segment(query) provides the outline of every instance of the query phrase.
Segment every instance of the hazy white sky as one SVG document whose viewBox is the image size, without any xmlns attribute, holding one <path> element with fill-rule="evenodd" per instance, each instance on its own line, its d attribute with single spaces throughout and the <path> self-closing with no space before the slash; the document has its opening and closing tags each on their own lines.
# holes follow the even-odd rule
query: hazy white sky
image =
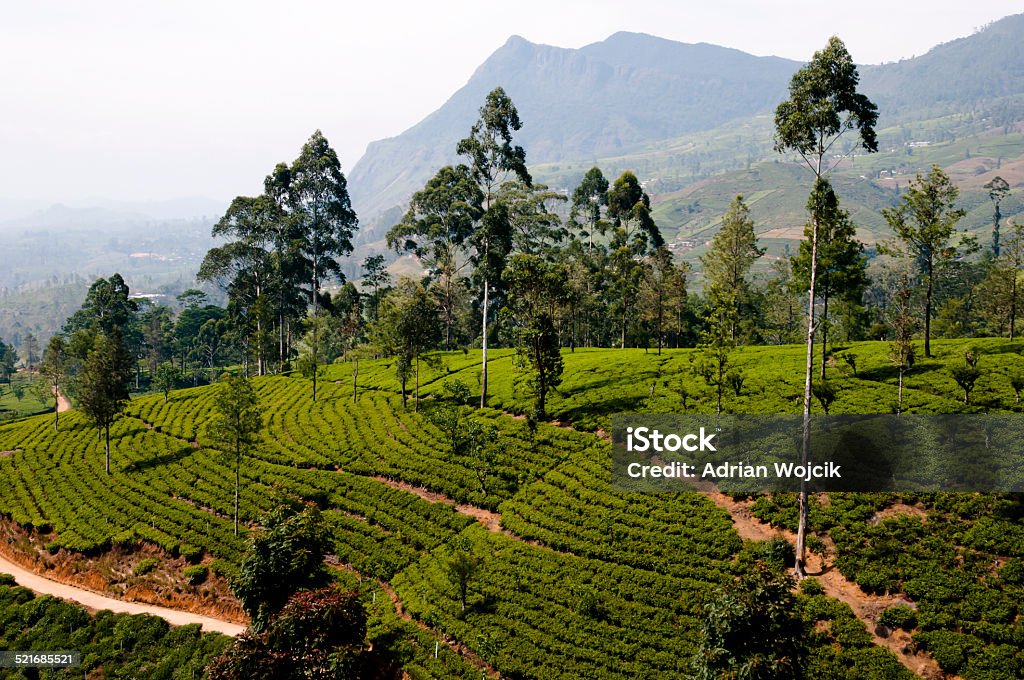
<svg viewBox="0 0 1024 680">
<path fill-rule="evenodd" d="M 219 199 L 260 191 L 263 177 L 277 161 L 291 161 L 313 129 L 321 128 L 341 155 L 347 173 L 372 140 L 397 135 L 440 105 L 513 33 L 536 42 L 576 48 L 621 30 L 639 31 L 685 42 L 710 42 L 758 54 L 805 60 L 833 34 L 840 34 L 858 63 L 878 63 L 922 54 L 935 44 L 967 35 L 990 21 L 1024 10 L 1020 1 L 932 0 L 924 10 L 920 3 L 865 0 L 859 2 L 731 0 L 629 3 L 618 0 L 517 0 L 507 3 L 440 0 L 421 2 L 358 2 L 178 0 L 174 2 L 7 0 L 0 7 L 0 198 L 69 201 L 98 197 L 140 201 L 198 194 Z"/>
</svg>

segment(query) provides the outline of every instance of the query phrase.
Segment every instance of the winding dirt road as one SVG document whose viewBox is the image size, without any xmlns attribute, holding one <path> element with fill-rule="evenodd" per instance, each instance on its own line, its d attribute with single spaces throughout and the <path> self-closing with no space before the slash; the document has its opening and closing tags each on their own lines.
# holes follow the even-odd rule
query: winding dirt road
<svg viewBox="0 0 1024 680">
<path fill-rule="evenodd" d="M 205 631 L 221 633 L 233 637 L 246 630 L 244 626 L 214 618 L 153 605 L 124 601 L 104 596 L 97 593 L 51 580 L 27 570 L 0 555 L 0 573 L 7 573 L 13 575 L 18 584 L 29 589 L 38 594 L 44 594 L 75 602 L 93 611 L 108 610 L 120 613 L 135 614 L 149 614 L 161 617 L 173 625 L 201 624 Z"/>
</svg>

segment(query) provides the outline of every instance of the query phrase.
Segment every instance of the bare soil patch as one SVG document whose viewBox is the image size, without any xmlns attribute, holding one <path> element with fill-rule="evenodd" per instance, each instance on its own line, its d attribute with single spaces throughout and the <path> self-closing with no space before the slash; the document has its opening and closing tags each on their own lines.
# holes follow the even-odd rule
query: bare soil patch
<svg viewBox="0 0 1024 680">
<path fill-rule="evenodd" d="M 927 522 L 927 513 L 922 509 L 916 506 L 913 506 L 902 503 L 895 503 L 876 513 L 869 521 L 872 524 L 876 524 L 886 519 L 899 516 L 911 516 L 920 518 L 923 522 Z"/>
<path fill-rule="evenodd" d="M 807 575 L 817 578 L 828 596 L 846 603 L 867 628 L 875 644 L 884 647 L 894 653 L 903 665 L 919 676 L 928 680 L 950 677 L 941 671 L 931 656 L 915 650 L 910 635 L 902 630 L 887 632 L 879 627 L 878 618 L 884 609 L 901 604 L 914 604 L 900 595 L 873 595 L 865 593 L 856 583 L 850 581 L 835 568 L 831 549 L 823 559 L 816 555 L 808 554 Z M 745 540 L 767 540 L 779 535 L 794 544 L 796 539 L 792 532 L 771 526 L 755 517 L 750 509 L 752 501 L 746 500 L 739 501 L 720 493 L 708 493 L 709 498 L 730 513 L 737 533 Z M 923 513 L 919 508 L 898 504 L 886 509 L 888 516 Z M 879 633 L 887 633 L 884 637 Z"/>
<path fill-rule="evenodd" d="M 202 585 L 192 586 L 186 583 L 182 573 L 189 564 L 184 558 L 171 556 L 155 546 L 144 543 L 132 548 L 116 546 L 96 556 L 78 554 L 61 549 L 51 554 L 44 546 L 54 538 L 27 531 L 7 521 L 0 523 L 0 558 L 41 577 L 54 585 L 41 592 L 81 602 L 74 592 L 77 588 L 116 602 L 152 605 L 231 624 L 226 629 L 247 625 L 248 618 L 233 595 L 226 579 L 211 573 Z M 148 573 L 139 575 L 134 572 L 141 561 L 155 559 L 157 565 Z M 209 565 L 213 560 L 207 556 L 201 563 Z M 130 611 L 122 608 L 114 611 Z"/>
</svg>

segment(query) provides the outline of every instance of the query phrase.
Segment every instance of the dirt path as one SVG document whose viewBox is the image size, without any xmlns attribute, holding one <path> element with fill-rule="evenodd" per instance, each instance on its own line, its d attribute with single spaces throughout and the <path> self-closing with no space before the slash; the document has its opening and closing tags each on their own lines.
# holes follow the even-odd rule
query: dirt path
<svg viewBox="0 0 1024 680">
<path fill-rule="evenodd" d="M 889 632 L 885 637 L 879 636 L 878 619 L 880 613 L 889 607 L 899 604 L 908 604 L 907 600 L 897 596 L 883 596 L 866 594 L 856 584 L 848 580 L 834 566 L 830 555 L 823 559 L 813 555 L 808 555 L 807 573 L 819 580 L 826 594 L 847 604 L 858 619 L 864 623 L 875 644 L 885 648 L 894 653 L 901 663 L 920 677 L 930 680 L 950 677 L 939 669 L 938 664 L 929 655 L 913 652 L 912 640 L 907 632 L 900 630 Z M 730 514 L 735 529 L 743 540 L 764 541 L 779 536 L 795 544 L 795 536 L 792 532 L 774 527 L 757 519 L 750 509 L 751 501 L 737 501 L 722 493 L 701 489 L 711 500 Z M 919 509 L 904 506 L 890 510 L 886 516 L 903 513 L 919 515 Z M 566 429 L 574 429 L 571 423 L 559 419 L 548 423 Z M 594 435 L 605 440 L 610 440 L 609 434 L 600 428 Z M 521 415 L 503 412 L 507 416 L 517 419 L 523 419 Z M 478 518 L 482 523 L 487 524 L 486 520 Z"/>
<path fill-rule="evenodd" d="M 120 613 L 135 614 L 149 614 L 161 617 L 173 625 L 201 624 L 204 630 L 232 636 L 236 636 L 245 630 L 244 626 L 214 618 L 153 605 L 125 601 L 107 597 L 91 591 L 57 582 L 34 573 L 0 556 L 0 573 L 7 573 L 13 575 L 18 584 L 40 594 L 50 595 L 77 603 L 92 611 L 109 610 Z"/>
<path fill-rule="evenodd" d="M 889 595 L 871 595 L 863 592 L 858 585 L 850 581 L 835 568 L 830 555 L 822 559 L 815 555 L 808 554 L 807 574 L 818 579 L 826 595 L 846 603 L 857 617 L 864 623 L 876 644 L 894 653 L 903 665 L 919 676 L 927 679 L 947 677 L 930 656 L 912 651 L 912 639 L 906 631 L 896 630 L 883 637 L 878 634 L 878 618 L 882 611 L 898 604 L 909 604 L 905 598 Z M 764 541 L 779 535 L 795 544 L 796 537 L 792 532 L 773 527 L 757 519 L 750 509 L 751 501 L 737 501 L 724 494 L 715 492 L 707 494 L 710 500 L 729 512 L 736 531 L 745 540 Z M 914 509 L 907 510 L 908 514 L 917 514 Z"/>
<path fill-rule="evenodd" d="M 442 503 L 453 506 L 457 512 L 474 518 L 489 530 L 495 532 L 501 532 L 501 517 L 500 513 L 469 504 L 459 504 L 442 493 L 431 491 L 423 487 L 415 486 L 406 482 L 378 475 L 369 477 L 392 488 L 403 490 L 414 494 L 422 499 L 432 503 Z"/>
</svg>

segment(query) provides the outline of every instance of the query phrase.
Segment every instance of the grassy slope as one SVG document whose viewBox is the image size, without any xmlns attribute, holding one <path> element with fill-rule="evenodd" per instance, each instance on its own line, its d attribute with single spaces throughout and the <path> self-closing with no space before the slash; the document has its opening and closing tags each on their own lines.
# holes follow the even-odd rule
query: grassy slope
<svg viewBox="0 0 1024 680">
<path fill-rule="evenodd" d="M 320 401 L 311 407 L 307 381 L 276 376 L 257 380 L 268 424 L 265 443 L 243 467 L 242 515 L 246 523 L 287 497 L 321 503 L 333 523 L 338 557 L 362 574 L 391 581 L 408 610 L 430 626 L 463 642 L 504 673 L 532 677 L 633 677 L 645 668 L 656 674 L 680 674 L 692 649 L 703 594 L 735 573 L 741 544 L 726 513 L 700 495 L 650 496 L 611 494 L 607 476 L 607 445 L 590 435 L 542 425 L 535 440 L 522 422 L 493 411 L 472 415 L 493 422 L 505 435 L 495 471 L 482 489 L 471 459 L 451 455 L 441 433 L 421 414 L 402 411 L 390 361 L 361 362 L 361 396 L 351 404 L 351 365 L 330 366 Z M 137 399 L 116 427 L 112 479 L 105 478 L 96 437 L 78 413 L 70 413 L 55 436 L 45 416 L 0 427 L 0 451 L 17 450 L 0 458 L 0 478 L 10 492 L 0 495 L 0 512 L 43 532 L 52 549 L 102 550 L 111 543 L 145 539 L 174 552 L 191 545 L 236 564 L 243 544 L 231 535 L 232 468 L 224 455 L 204 446 L 210 389 L 176 391 L 166 405 L 159 396 Z M 581 350 L 566 354 L 566 381 L 550 403 L 552 414 L 585 429 L 605 428 L 611 413 L 626 410 L 675 411 L 683 408 L 679 385 L 686 385 L 688 410 L 707 410 L 711 396 L 688 369 L 694 351 Z M 1005 375 L 1024 368 L 1017 345 L 990 341 L 936 341 L 937 359 L 921 362 L 908 379 L 907 403 L 914 412 L 959 410 L 946 370 L 971 345 L 986 351 L 976 399 L 979 407 L 1010 408 L 1013 400 Z M 735 359 L 749 376 L 743 395 L 726 399 L 727 411 L 799 413 L 799 372 L 801 348 L 742 348 Z M 844 350 L 857 355 L 858 378 L 830 367 L 831 378 L 842 390 L 835 412 L 871 412 L 891 401 L 895 390 L 884 343 L 858 343 Z M 472 543 L 485 558 L 468 613 L 463 615 L 444 567 L 455 538 Z M 372 477 L 383 476 L 422 486 L 461 502 L 501 512 L 503 526 L 538 545 L 486 530 L 447 504 L 429 503 Z M 522 411 L 528 405 L 522 375 L 514 371 L 511 352 L 496 351 L 491 369 L 492 407 Z M 423 396 L 437 395 L 446 378 L 477 384 L 478 354 L 450 353 L 420 370 Z M 374 619 L 382 636 L 400 629 L 412 666 L 427 668 L 430 643 L 384 610 Z M 837 647 L 846 664 L 887 667 L 894 659 L 856 635 Z M 819 528 L 863 526 L 844 514 Z M 840 542 L 854 561 L 863 557 L 859 544 Z M 785 505 L 766 508 L 785 524 Z M 936 630 L 954 632 L 952 624 L 931 621 Z M 422 671 L 428 676 L 458 675 L 450 670 Z M 980 635 L 971 644 L 989 646 L 992 640 Z M 1005 594 L 1005 587 L 987 584 L 985 590 Z"/>
</svg>

